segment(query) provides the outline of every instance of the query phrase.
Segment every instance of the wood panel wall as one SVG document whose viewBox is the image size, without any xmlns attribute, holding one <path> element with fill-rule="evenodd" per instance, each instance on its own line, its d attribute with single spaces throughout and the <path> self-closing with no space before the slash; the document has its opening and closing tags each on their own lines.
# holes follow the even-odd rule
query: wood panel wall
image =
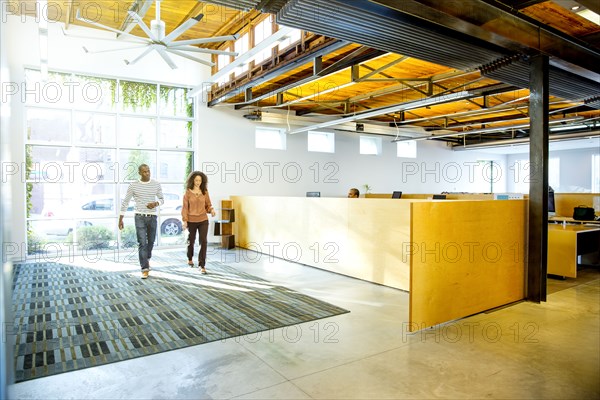
<svg viewBox="0 0 600 400">
<path fill-rule="evenodd" d="M 415 246 L 411 259 L 410 314 L 410 332 L 473 314 L 523 299 L 525 294 L 526 245 L 527 241 L 527 200 L 483 201 L 447 201 L 412 203 L 411 241 Z"/>
<path fill-rule="evenodd" d="M 525 264 L 527 209 L 527 200 L 426 200 L 418 199 L 269 197 L 231 196 L 236 212 L 235 234 L 239 247 L 395 288 L 410 291 L 409 331 L 415 331 L 524 299 L 525 291 Z"/>
<path fill-rule="evenodd" d="M 582 205 L 595 208 L 595 215 L 600 215 L 600 193 L 555 193 L 555 200 L 556 216 L 573 217 L 573 208 Z"/>
<path fill-rule="evenodd" d="M 349 276 L 408 291 L 410 261 L 403 251 L 410 239 L 410 200 L 384 201 L 373 199 L 278 197 L 232 196 L 237 219 L 234 228 L 238 246 L 293 261 Z"/>
</svg>

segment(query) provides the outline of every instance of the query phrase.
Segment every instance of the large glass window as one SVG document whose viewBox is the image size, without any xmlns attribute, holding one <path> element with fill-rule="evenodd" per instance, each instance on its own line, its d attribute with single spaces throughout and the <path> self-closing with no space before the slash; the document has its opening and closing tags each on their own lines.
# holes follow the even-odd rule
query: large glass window
<svg viewBox="0 0 600 400">
<path fill-rule="evenodd" d="M 272 23 L 271 18 L 266 18 L 261 22 L 254 27 L 254 46 L 258 45 L 261 42 L 267 38 L 272 35 Z M 272 48 L 275 44 L 267 48 L 256 54 L 254 60 L 255 64 L 259 64 L 263 61 L 271 57 Z"/>
<path fill-rule="evenodd" d="M 27 109 L 27 139 L 31 141 L 36 141 L 60 143 L 70 143 L 70 121 L 71 117 L 68 111 L 45 108 L 34 108 L 32 107 Z"/>
<path fill-rule="evenodd" d="M 553 157 L 549 159 L 548 172 L 548 184 L 557 191 L 560 191 L 560 157 Z"/>
<path fill-rule="evenodd" d="M 79 83 L 75 81 L 70 74 L 49 72 L 47 80 L 43 80 L 40 70 L 27 70 L 25 75 L 26 77 L 26 91 L 23 92 L 26 104 L 33 105 L 55 107 L 63 107 L 68 108 L 77 96 L 76 92 L 82 89 L 77 87 Z"/>
<path fill-rule="evenodd" d="M 231 63 L 231 56 L 222 54 L 220 54 L 217 58 L 217 67 L 219 71 Z M 217 80 L 218 85 L 219 84 L 223 84 L 229 81 L 230 77 L 230 74 L 226 74 Z M 226 51 L 231 51 L 229 46 L 226 48 L 222 50 Z"/>
<path fill-rule="evenodd" d="M 298 29 L 294 29 L 289 35 L 285 37 L 285 39 L 280 42 L 278 46 L 278 50 L 281 51 L 287 48 L 296 43 L 301 39 L 302 35 L 302 31 Z"/>
<path fill-rule="evenodd" d="M 89 144 L 114 146 L 116 143 L 116 116 L 113 114 L 104 114 L 88 112 L 76 112 L 73 119 L 73 129 L 74 139 L 77 144 Z"/>
<path fill-rule="evenodd" d="M 192 144 L 192 136 L 191 123 L 192 122 L 178 119 L 170 119 L 162 118 L 160 122 L 160 129 L 159 131 L 161 147 L 164 148 L 191 148 Z"/>
<path fill-rule="evenodd" d="M 127 113 L 144 114 L 156 114 L 157 106 L 157 85 L 153 84 L 130 81 L 120 81 L 116 101 L 118 102 L 120 110 Z"/>
<path fill-rule="evenodd" d="M 600 155 L 596 154 L 592 155 L 592 176 L 591 189 L 592 193 L 600 193 Z"/>
<path fill-rule="evenodd" d="M 73 97 L 73 104 L 77 104 L 77 108 L 83 108 L 87 110 L 104 111 L 116 111 L 116 89 L 117 81 L 113 79 L 100 78 L 80 75 L 76 75 L 72 77 Z"/>
<path fill-rule="evenodd" d="M 242 35 L 239 39 L 235 41 L 234 47 L 234 51 L 238 53 L 238 57 L 247 52 L 249 48 L 248 35 L 247 33 Z M 236 77 L 248 71 L 248 64 L 246 63 L 235 68 L 235 75 Z"/>
<path fill-rule="evenodd" d="M 145 148 L 150 147 L 156 147 L 157 142 L 156 131 L 156 118 L 149 117 L 127 116 L 123 116 L 120 118 L 119 129 L 119 145 L 122 147 L 130 147 L 137 148 L 141 147 Z"/>
<path fill-rule="evenodd" d="M 528 194 L 532 175 L 537 172 L 531 168 L 531 162 L 527 159 L 516 160 L 514 168 L 515 186 L 515 192 Z M 549 158 L 548 169 L 548 185 L 556 192 L 560 192 L 560 157 Z"/>
<path fill-rule="evenodd" d="M 184 182 L 193 167 L 193 104 L 187 97 L 188 89 L 144 82 L 138 82 L 50 72 L 48 81 L 42 83 L 39 71 L 27 70 L 26 77 L 29 93 L 26 102 L 26 179 L 29 252 L 74 251 L 91 248 L 112 250 L 121 247 L 135 246 L 135 229 L 133 225 L 133 200 L 129 205 L 125 220 L 126 230 L 118 231 L 116 222 L 129 182 L 139 179 L 138 166 L 142 163 L 149 164 L 153 178 L 161 181 L 166 203 L 160 208 L 160 227 L 157 245 L 183 244 L 180 213 Z M 62 91 L 63 97 L 56 95 Z"/>
</svg>

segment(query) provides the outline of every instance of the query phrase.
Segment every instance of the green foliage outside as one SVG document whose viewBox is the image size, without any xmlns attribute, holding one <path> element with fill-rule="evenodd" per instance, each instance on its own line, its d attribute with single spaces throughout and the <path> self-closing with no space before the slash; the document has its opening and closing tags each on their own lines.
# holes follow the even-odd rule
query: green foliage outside
<svg viewBox="0 0 600 400">
<path fill-rule="evenodd" d="M 27 236 L 28 240 L 27 245 L 28 254 L 32 254 L 37 253 L 42 251 L 43 247 L 46 243 L 46 241 L 31 229 L 30 224 L 28 224 Z"/>
<path fill-rule="evenodd" d="M 128 159 L 128 165 L 136 166 L 133 168 L 127 168 L 128 174 L 126 177 L 126 180 L 134 180 L 139 179 L 139 175 L 138 168 L 141 164 L 146 164 L 150 166 L 151 164 L 150 160 L 148 156 L 148 151 L 143 151 L 136 149 L 130 152 Z"/>
<path fill-rule="evenodd" d="M 156 104 L 157 98 L 157 86 L 154 84 L 126 81 L 120 81 L 120 87 L 123 104 L 130 107 L 136 112 L 138 108 L 143 109 L 150 109 L 153 104 Z M 116 99 L 116 93 L 113 93 L 113 103 Z"/>
<path fill-rule="evenodd" d="M 129 248 L 136 247 L 137 245 L 137 238 L 136 231 L 134 226 L 128 225 L 121 231 L 121 244 L 123 248 Z"/>
<path fill-rule="evenodd" d="M 192 172 L 193 164 L 193 153 L 189 151 L 186 155 L 186 177 Z M 192 147 L 192 137 L 193 121 L 191 120 L 187 122 L 188 138 L 188 147 Z M 186 104 L 186 112 L 188 117 L 193 117 L 194 113 L 194 109 L 193 104 L 195 104 L 191 101 Z M 185 192 L 187 189 L 185 181 L 183 184 L 183 191 Z"/>
<path fill-rule="evenodd" d="M 87 250 L 110 248 L 112 242 L 115 238 L 113 232 L 108 228 L 101 226 L 86 226 L 77 229 L 78 236 L 77 243 L 80 249 Z M 74 242 L 73 233 L 69 233 L 66 240 L 69 244 Z"/>
<path fill-rule="evenodd" d="M 38 235 L 34 232 L 32 228 L 32 224 L 28 223 L 27 226 L 27 232 L 28 254 L 31 254 L 41 247 L 42 241 Z M 33 183 L 27 181 L 26 186 L 26 217 L 29 219 L 33 205 L 31 198 L 33 193 Z M 32 156 L 32 146 L 25 146 L 26 152 L 26 161 L 25 165 L 26 171 L 26 177 L 29 177 L 32 172 L 33 165 Z"/>
</svg>

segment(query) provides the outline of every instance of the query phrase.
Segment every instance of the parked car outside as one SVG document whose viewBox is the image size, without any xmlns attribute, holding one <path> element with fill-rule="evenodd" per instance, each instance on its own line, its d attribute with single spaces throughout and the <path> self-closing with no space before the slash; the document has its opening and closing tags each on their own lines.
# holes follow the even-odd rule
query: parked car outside
<svg viewBox="0 0 600 400">
<path fill-rule="evenodd" d="M 67 203 L 53 209 L 44 209 L 41 215 L 43 219 L 35 221 L 34 225 L 39 232 L 48 235 L 65 236 L 72 232 L 74 225 L 71 221 L 76 220 L 78 227 L 83 226 L 92 226 L 107 218 L 116 218 L 119 212 L 121 204 L 121 200 L 116 204 L 113 196 L 107 195 L 98 195 L 84 198 L 80 200 Z M 162 222 L 160 228 L 162 235 L 173 236 L 179 235 L 182 231 L 182 222 L 180 216 L 181 203 L 179 194 L 171 193 L 164 193 L 165 203 L 159 209 Z M 133 214 L 134 208 L 133 202 L 130 202 L 126 215 Z"/>
</svg>

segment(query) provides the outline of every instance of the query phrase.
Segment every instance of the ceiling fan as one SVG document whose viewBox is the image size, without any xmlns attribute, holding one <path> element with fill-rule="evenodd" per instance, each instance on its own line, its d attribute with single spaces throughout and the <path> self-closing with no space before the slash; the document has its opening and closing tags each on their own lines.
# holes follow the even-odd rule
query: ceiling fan
<svg viewBox="0 0 600 400">
<path fill-rule="evenodd" d="M 202 60 L 187 53 L 190 52 L 238 56 L 237 52 L 210 49 L 194 46 L 201 44 L 231 40 L 235 40 L 240 36 L 232 35 L 176 41 L 179 36 L 192 27 L 203 18 L 204 13 L 189 19 L 165 36 L 166 27 L 164 22 L 160 18 L 160 5 L 161 1 L 157 0 L 155 18 L 148 27 L 141 17 L 136 12 L 129 10 L 128 14 L 146 34 L 147 38 L 138 36 L 92 21 L 81 16 L 78 9 L 76 19 L 89 24 L 115 33 L 119 35 L 119 42 L 134 43 L 132 46 L 105 50 L 91 51 L 84 46 L 84 52 L 93 54 L 133 49 L 146 48 L 143 52 L 131 61 L 126 59 L 125 63 L 129 65 L 134 64 L 151 52 L 156 51 L 161 57 L 173 70 L 178 67 L 168 53 L 172 54 L 209 66 L 214 66 L 213 62 Z M 88 39 L 100 39 L 91 37 L 84 37 Z"/>
</svg>

